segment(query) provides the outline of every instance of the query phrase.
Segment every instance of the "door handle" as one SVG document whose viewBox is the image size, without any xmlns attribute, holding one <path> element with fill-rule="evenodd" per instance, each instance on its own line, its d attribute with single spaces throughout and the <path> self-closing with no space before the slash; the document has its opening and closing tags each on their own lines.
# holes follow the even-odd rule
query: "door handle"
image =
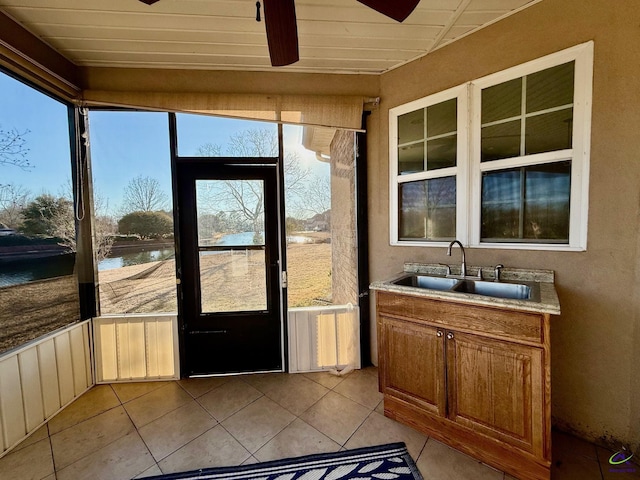
<svg viewBox="0 0 640 480">
<path fill-rule="evenodd" d="M 454 334 L 452 332 L 448 332 L 446 336 L 447 339 L 450 340 L 454 339 Z"/>
</svg>

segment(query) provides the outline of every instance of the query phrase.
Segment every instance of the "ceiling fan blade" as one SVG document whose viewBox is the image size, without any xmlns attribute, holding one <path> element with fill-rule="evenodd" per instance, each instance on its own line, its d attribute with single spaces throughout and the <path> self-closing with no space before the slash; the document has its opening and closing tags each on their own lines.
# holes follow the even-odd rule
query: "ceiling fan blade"
<svg viewBox="0 0 640 480">
<path fill-rule="evenodd" d="M 292 64 L 299 60 L 298 40 L 295 9 L 294 0 L 263 0 L 266 32 L 272 66 L 283 66 Z"/>
<path fill-rule="evenodd" d="M 151 5 L 159 1 L 160 0 L 139 0 L 143 3 L 148 4 L 146 5 Z"/>
<path fill-rule="evenodd" d="M 403 21 L 411 14 L 418 4 L 420 0 L 395 0 L 391 1 L 387 0 L 357 0 L 361 3 L 399 22 Z"/>
</svg>

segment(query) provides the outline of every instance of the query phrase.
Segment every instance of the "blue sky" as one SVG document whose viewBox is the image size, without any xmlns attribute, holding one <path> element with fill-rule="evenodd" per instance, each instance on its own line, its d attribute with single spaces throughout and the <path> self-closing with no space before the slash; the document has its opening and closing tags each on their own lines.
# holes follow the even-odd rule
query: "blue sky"
<svg viewBox="0 0 640 480">
<path fill-rule="evenodd" d="M 167 113 L 138 112 L 91 111 L 89 116 L 90 142 L 94 188 L 107 203 L 109 213 L 116 214 L 122 203 L 123 192 L 130 179 L 140 175 L 157 179 L 168 195 L 171 191 L 168 121 Z M 26 172 L 15 166 L 0 165 L 0 184 L 21 185 L 35 196 L 42 193 L 61 194 L 67 190 L 70 180 L 70 154 L 66 106 L 0 72 L 0 128 L 4 130 L 16 129 L 21 132 L 30 131 L 24 137 L 30 150 L 28 157 L 33 168 Z M 244 130 L 258 128 L 276 129 L 275 124 L 193 115 L 180 115 L 178 126 L 180 154 L 194 154 L 199 146 L 208 143 L 224 145 L 231 135 Z M 298 152 L 303 164 L 319 175 L 329 175 L 329 164 L 317 161 L 314 154 L 301 146 L 302 127 L 285 126 L 285 153 Z"/>
<path fill-rule="evenodd" d="M 15 129 L 22 133 L 28 130 L 24 137 L 29 151 L 28 157 L 33 168 L 27 171 L 12 165 L 0 165 L 0 184 L 12 183 L 26 187 L 35 195 L 45 192 L 58 194 L 71 177 L 69 136 L 67 118 L 67 107 L 8 76 L 0 72 L 0 129 L 5 130 Z"/>
</svg>

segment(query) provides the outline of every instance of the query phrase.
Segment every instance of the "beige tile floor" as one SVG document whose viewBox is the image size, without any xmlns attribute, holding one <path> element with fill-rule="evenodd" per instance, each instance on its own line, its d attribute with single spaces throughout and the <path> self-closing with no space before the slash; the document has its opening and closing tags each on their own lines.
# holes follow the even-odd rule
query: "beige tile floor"
<svg viewBox="0 0 640 480">
<path fill-rule="evenodd" d="M 382 398 L 377 389 L 377 369 L 369 368 L 341 377 L 323 373 L 309 374 L 267 374 L 161 382 L 103 385 L 94 387 L 0 460 L 0 480 L 24 479 L 69 480 L 129 479 L 206 467 L 257 462 L 280 458 L 400 441 L 405 443 L 426 480 L 512 480 L 508 476 L 382 415 Z M 607 462 L 611 452 L 568 435 L 554 433 L 554 457 L 553 478 L 561 480 L 621 480 L 640 479 L 640 467 L 633 472 L 611 471 Z"/>
</svg>

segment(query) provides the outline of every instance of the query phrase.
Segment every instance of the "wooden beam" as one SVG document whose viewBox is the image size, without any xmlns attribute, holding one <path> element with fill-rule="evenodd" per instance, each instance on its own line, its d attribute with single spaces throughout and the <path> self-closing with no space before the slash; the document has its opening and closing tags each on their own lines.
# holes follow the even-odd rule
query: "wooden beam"
<svg viewBox="0 0 640 480">
<path fill-rule="evenodd" d="M 33 82 L 55 94 L 71 99 L 76 98 L 81 90 L 81 76 L 79 67 L 30 32 L 17 22 L 0 11 L 0 64 L 12 72 Z"/>
</svg>

